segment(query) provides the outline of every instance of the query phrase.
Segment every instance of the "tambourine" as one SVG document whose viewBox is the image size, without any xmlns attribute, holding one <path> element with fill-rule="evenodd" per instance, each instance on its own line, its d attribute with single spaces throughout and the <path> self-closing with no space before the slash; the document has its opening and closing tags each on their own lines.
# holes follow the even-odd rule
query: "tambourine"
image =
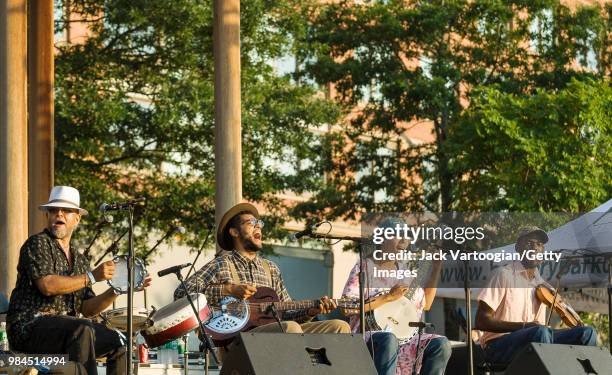
<svg viewBox="0 0 612 375">
<path fill-rule="evenodd" d="M 115 263 L 115 272 L 112 279 L 107 281 L 110 287 L 114 289 L 117 292 L 123 294 L 128 292 L 128 287 L 129 283 L 128 276 L 128 270 L 127 255 L 116 256 L 113 260 Z M 141 259 L 134 257 L 134 289 L 137 290 L 142 289 L 144 285 L 144 281 L 147 274 L 147 271 L 143 261 Z"/>
</svg>

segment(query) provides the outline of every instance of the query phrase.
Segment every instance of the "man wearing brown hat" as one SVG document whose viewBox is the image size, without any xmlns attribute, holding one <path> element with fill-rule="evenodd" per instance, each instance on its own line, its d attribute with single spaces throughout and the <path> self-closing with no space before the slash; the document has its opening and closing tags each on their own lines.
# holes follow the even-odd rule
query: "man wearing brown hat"
<svg viewBox="0 0 612 375">
<path fill-rule="evenodd" d="M 27 353 L 46 354 L 68 354 L 69 360 L 82 364 L 89 375 L 97 374 L 96 357 L 107 357 L 107 375 L 126 374 L 126 351 L 122 339 L 117 332 L 85 318 L 95 316 L 109 306 L 118 297 L 112 288 L 97 296 L 90 286 L 96 282 L 111 279 L 115 271 L 114 261 L 107 261 L 91 271 L 87 259 L 71 243 L 72 234 L 87 211 L 80 207 L 80 195 L 77 189 L 67 186 L 56 186 L 51 191 L 49 201 L 38 208 L 46 212 L 47 226 L 43 231 L 28 238 L 20 250 L 16 287 L 12 291 L 7 318 L 7 330 L 11 349 Z M 150 278 L 146 277 L 145 286 L 150 285 Z"/>
<path fill-rule="evenodd" d="M 535 288 L 541 284 L 546 284 L 540 275 L 537 267 L 542 261 L 528 259 L 525 256 L 523 261 L 516 261 L 502 267 L 497 268 L 490 279 L 487 287 L 483 288 L 478 298 L 479 304 L 476 319 L 476 328 L 485 332 L 481 338 L 480 342 L 484 349 L 487 360 L 494 363 L 510 363 L 514 356 L 525 346 L 530 342 L 583 345 L 596 345 L 596 333 L 592 327 L 582 326 L 561 330 L 553 330 L 546 326 L 546 306 L 536 297 Z M 544 244 L 548 242 L 548 235 L 540 228 L 533 226 L 520 228 L 515 248 L 516 253 L 524 253 L 530 250 L 532 254 L 538 254 L 544 252 Z"/>
<path fill-rule="evenodd" d="M 246 299 L 254 295 L 259 287 L 268 287 L 274 290 L 281 301 L 290 301 L 291 299 L 284 284 L 279 268 L 276 264 L 259 256 L 259 252 L 262 248 L 262 229 L 264 224 L 259 218 L 259 214 L 256 208 L 248 203 L 240 203 L 228 210 L 222 218 L 217 231 L 217 242 L 221 248 L 230 252 L 217 257 L 203 267 L 186 281 L 187 290 L 191 293 L 205 291 L 208 301 L 213 304 L 217 303 L 223 296 L 231 295 L 240 299 Z M 321 298 L 319 307 L 310 309 L 287 311 L 282 313 L 282 325 L 285 332 L 292 333 L 350 333 L 350 326 L 342 320 L 330 320 L 318 322 L 310 322 L 314 316 L 320 313 L 328 313 L 337 307 L 334 302 L 326 296 Z M 253 331 L 277 332 L 281 330 L 277 323 L 257 327 Z M 185 291 L 179 287 L 174 294 L 175 299 L 185 296 Z"/>
</svg>

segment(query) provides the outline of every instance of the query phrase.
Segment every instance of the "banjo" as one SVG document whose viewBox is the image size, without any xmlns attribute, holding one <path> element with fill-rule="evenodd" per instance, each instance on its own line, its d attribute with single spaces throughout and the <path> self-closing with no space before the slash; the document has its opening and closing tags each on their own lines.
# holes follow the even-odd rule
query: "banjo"
<svg viewBox="0 0 612 375">
<path fill-rule="evenodd" d="M 409 326 L 409 323 L 421 321 L 419 315 L 413 302 L 403 295 L 402 297 L 395 301 L 389 302 L 366 314 L 366 325 L 367 329 L 372 331 L 379 330 L 393 333 L 399 341 L 408 341 L 418 332 L 418 328 Z"/>
<path fill-rule="evenodd" d="M 403 296 L 393 302 L 388 302 L 374 310 L 370 311 L 365 314 L 366 331 L 381 331 L 390 332 L 394 334 L 401 343 L 410 340 L 418 331 L 418 327 L 410 327 L 408 323 L 421 321 L 415 305 L 408 297 Z M 348 308 L 343 308 L 342 311 L 347 316 L 359 314 L 358 300 L 356 309 Z M 372 298 L 375 299 L 387 294 L 383 293 Z"/>
<path fill-rule="evenodd" d="M 365 314 L 365 320 L 366 330 L 373 331 L 383 331 L 393 333 L 400 342 L 404 342 L 408 341 L 418 333 L 418 328 L 408 326 L 412 322 L 420 322 L 421 316 L 417 310 L 415 303 L 411 299 L 416 291 L 417 287 L 411 286 L 405 294 L 396 300 L 385 303 L 377 308 Z M 431 262 L 427 262 L 421 265 L 419 275 L 414 285 L 420 284 L 431 267 Z M 359 307 L 356 309 L 343 309 L 343 312 L 346 316 L 359 314 Z M 370 302 L 389 293 L 385 291 L 369 298 Z M 413 264 L 410 268 L 414 268 Z"/>
</svg>

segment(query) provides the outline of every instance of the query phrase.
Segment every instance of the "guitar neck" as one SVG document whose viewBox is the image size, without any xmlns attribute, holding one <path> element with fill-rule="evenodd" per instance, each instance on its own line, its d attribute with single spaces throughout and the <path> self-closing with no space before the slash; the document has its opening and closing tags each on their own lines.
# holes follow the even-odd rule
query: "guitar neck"
<svg viewBox="0 0 612 375">
<path fill-rule="evenodd" d="M 272 304 L 274 307 L 277 311 L 295 310 L 303 310 L 313 308 L 318 308 L 321 300 L 301 300 L 299 301 L 271 302 L 263 303 L 259 303 L 258 305 L 261 311 L 266 311 Z M 343 298 L 341 299 L 330 299 L 335 302 L 339 308 L 355 308 L 355 306 L 358 306 L 358 300 L 352 299 Z"/>
</svg>

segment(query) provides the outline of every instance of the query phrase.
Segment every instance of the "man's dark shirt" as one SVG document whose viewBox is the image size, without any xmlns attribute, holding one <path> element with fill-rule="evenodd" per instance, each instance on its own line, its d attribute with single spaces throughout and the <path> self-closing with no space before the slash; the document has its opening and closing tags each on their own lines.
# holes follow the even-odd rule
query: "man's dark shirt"
<svg viewBox="0 0 612 375">
<path fill-rule="evenodd" d="M 46 228 L 44 231 L 28 238 L 20 250 L 16 288 L 12 291 L 7 318 L 7 332 L 11 348 L 19 350 L 29 338 L 31 325 L 37 317 L 49 315 L 62 315 L 79 316 L 83 300 L 96 296 L 91 288 L 85 287 L 73 293 L 62 295 L 44 296 L 35 284 L 34 280 L 50 275 L 72 276 L 86 273 L 90 269 L 88 260 L 71 245 L 70 250 L 73 261 L 73 268 L 69 264 L 66 255 L 58 242 Z"/>
</svg>

